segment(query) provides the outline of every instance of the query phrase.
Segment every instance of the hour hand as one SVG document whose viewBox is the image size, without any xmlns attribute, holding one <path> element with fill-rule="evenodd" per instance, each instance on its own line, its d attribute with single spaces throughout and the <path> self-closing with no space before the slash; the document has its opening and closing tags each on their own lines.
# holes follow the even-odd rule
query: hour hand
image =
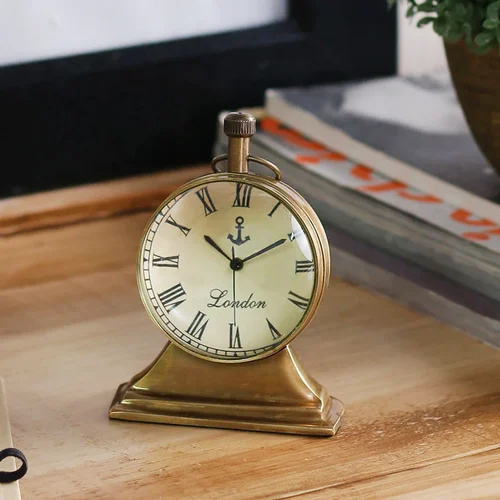
<svg viewBox="0 0 500 500">
<path fill-rule="evenodd" d="M 204 239 L 216 250 L 221 254 L 227 259 L 230 261 L 232 260 L 214 241 L 212 238 L 206 235 L 204 235 Z"/>
</svg>

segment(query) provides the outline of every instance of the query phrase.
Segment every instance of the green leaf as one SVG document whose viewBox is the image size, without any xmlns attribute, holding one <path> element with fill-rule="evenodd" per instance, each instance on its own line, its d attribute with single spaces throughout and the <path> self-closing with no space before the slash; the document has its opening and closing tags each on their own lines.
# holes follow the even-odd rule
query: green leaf
<svg viewBox="0 0 500 500">
<path fill-rule="evenodd" d="M 443 32 L 443 37 L 448 41 L 454 42 L 460 40 L 462 37 L 462 33 L 461 24 L 452 22 L 448 24 L 446 29 L 444 33 Z"/>
<path fill-rule="evenodd" d="M 477 46 L 473 44 L 472 40 L 470 38 L 466 38 L 465 42 L 467 47 L 469 50 L 474 51 Z"/>
<path fill-rule="evenodd" d="M 422 27 L 434 21 L 435 17 L 427 16 L 428 17 L 424 17 L 419 20 L 416 25 L 418 28 Z"/>
<path fill-rule="evenodd" d="M 467 12 L 466 7 L 461 3 L 459 3 L 455 6 L 454 13 L 456 17 L 461 17 L 465 16 Z"/>
<path fill-rule="evenodd" d="M 443 2 L 439 3 L 438 4 L 436 7 L 436 13 L 439 15 L 444 13 L 448 8 L 448 6 Z"/>
<path fill-rule="evenodd" d="M 500 5 L 500 1 L 494 1 L 488 5 L 486 12 L 486 16 L 488 19 L 495 20 L 499 20 Z"/>
<path fill-rule="evenodd" d="M 435 12 L 436 9 L 435 6 L 430 3 L 423 3 L 425 4 L 420 4 L 418 8 L 418 11 L 424 13 L 431 13 Z"/>
<path fill-rule="evenodd" d="M 434 22 L 433 24 L 433 28 L 436 33 L 441 36 L 445 33 L 447 27 L 446 22 L 443 18 L 438 17 Z"/>
<path fill-rule="evenodd" d="M 500 22 L 499 20 L 487 19 L 483 22 L 483 27 L 486 29 L 491 30 L 495 30 L 498 26 Z"/>
<path fill-rule="evenodd" d="M 494 38 L 494 34 L 490 32 L 483 32 L 475 36 L 474 40 L 478 47 L 485 47 L 489 45 L 493 40 Z"/>
<path fill-rule="evenodd" d="M 445 39 L 446 39 L 446 41 L 454 43 L 457 42 L 462 39 L 462 34 L 457 32 L 452 32 L 447 35 Z"/>
<path fill-rule="evenodd" d="M 475 50 L 474 48 L 475 53 L 480 54 L 484 54 L 490 51 L 491 49 L 491 47 L 490 46 L 480 47 L 476 45 Z"/>
</svg>

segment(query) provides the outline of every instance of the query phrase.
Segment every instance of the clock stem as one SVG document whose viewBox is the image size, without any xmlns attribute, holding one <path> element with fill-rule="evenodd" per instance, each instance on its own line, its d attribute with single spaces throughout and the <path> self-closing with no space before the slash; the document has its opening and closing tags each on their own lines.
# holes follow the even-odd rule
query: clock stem
<svg viewBox="0 0 500 500">
<path fill-rule="evenodd" d="M 256 131 L 256 122 L 255 117 L 247 113 L 238 112 L 236 113 L 229 113 L 224 120 L 224 131 L 228 138 L 228 151 L 227 160 L 229 172 L 243 173 L 248 173 L 248 161 L 250 137 L 254 135 Z"/>
</svg>

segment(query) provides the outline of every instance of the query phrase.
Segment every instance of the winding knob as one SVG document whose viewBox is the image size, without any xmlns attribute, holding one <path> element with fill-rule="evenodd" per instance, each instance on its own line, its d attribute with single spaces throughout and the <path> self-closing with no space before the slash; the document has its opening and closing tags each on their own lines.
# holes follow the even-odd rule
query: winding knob
<svg viewBox="0 0 500 500">
<path fill-rule="evenodd" d="M 229 137 L 252 137 L 256 132 L 256 120 L 254 116 L 248 113 L 242 112 L 233 112 L 226 115 L 224 119 L 224 133 Z"/>
</svg>

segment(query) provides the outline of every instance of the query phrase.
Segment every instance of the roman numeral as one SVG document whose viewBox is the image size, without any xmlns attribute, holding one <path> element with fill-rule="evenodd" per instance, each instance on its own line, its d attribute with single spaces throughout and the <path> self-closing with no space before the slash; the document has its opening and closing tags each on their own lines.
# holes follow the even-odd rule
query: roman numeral
<svg viewBox="0 0 500 500">
<path fill-rule="evenodd" d="M 181 230 L 182 233 L 186 236 L 187 236 L 191 229 L 186 227 L 182 225 L 177 223 L 172 217 L 173 216 L 168 216 L 168 217 L 165 222 Z"/>
<path fill-rule="evenodd" d="M 289 300 L 298 307 L 305 310 L 308 307 L 309 303 L 309 299 L 303 297 L 291 291 L 290 290 L 288 296 L 289 294 L 288 300 Z"/>
<path fill-rule="evenodd" d="M 168 313 L 169 312 L 184 302 L 186 299 L 181 298 L 187 295 L 180 283 L 179 283 L 159 294 L 158 297 Z"/>
<path fill-rule="evenodd" d="M 302 229 L 300 228 L 298 229 L 297 229 L 288 234 L 288 237 L 290 241 L 291 241 L 295 240 L 304 235 L 304 233 Z"/>
<path fill-rule="evenodd" d="M 229 348 L 237 348 L 241 349 L 242 348 L 241 343 L 239 329 L 240 328 L 232 323 L 229 324 L 230 327 L 229 340 Z"/>
<path fill-rule="evenodd" d="M 235 207 L 249 208 L 250 204 L 250 201 L 252 186 L 246 184 L 240 183 L 236 183 L 236 194 L 235 199 L 232 206 Z"/>
<path fill-rule="evenodd" d="M 278 202 L 268 214 L 269 217 L 272 217 L 274 213 L 278 208 L 281 204 L 281 202 Z"/>
<path fill-rule="evenodd" d="M 188 333 L 194 337 L 200 340 L 205 330 L 209 320 L 203 312 L 198 311 L 195 317 L 190 325 L 186 331 Z"/>
<path fill-rule="evenodd" d="M 153 254 L 153 266 L 162 267 L 169 267 L 178 268 L 179 266 L 179 255 L 166 257 L 161 256 L 157 254 Z"/>
<path fill-rule="evenodd" d="M 296 261 L 295 272 L 295 273 L 312 272 L 314 271 L 314 263 L 311 261 L 307 260 L 303 260 L 301 261 Z"/>
<path fill-rule="evenodd" d="M 205 187 L 196 192 L 196 194 L 202 203 L 205 212 L 205 216 L 209 215 L 214 212 L 217 211 L 215 206 L 211 198 L 207 187 Z"/>
<path fill-rule="evenodd" d="M 266 318 L 267 323 L 272 335 L 274 341 L 280 338 L 281 336 L 280 332 L 274 327 L 270 321 Z"/>
</svg>

